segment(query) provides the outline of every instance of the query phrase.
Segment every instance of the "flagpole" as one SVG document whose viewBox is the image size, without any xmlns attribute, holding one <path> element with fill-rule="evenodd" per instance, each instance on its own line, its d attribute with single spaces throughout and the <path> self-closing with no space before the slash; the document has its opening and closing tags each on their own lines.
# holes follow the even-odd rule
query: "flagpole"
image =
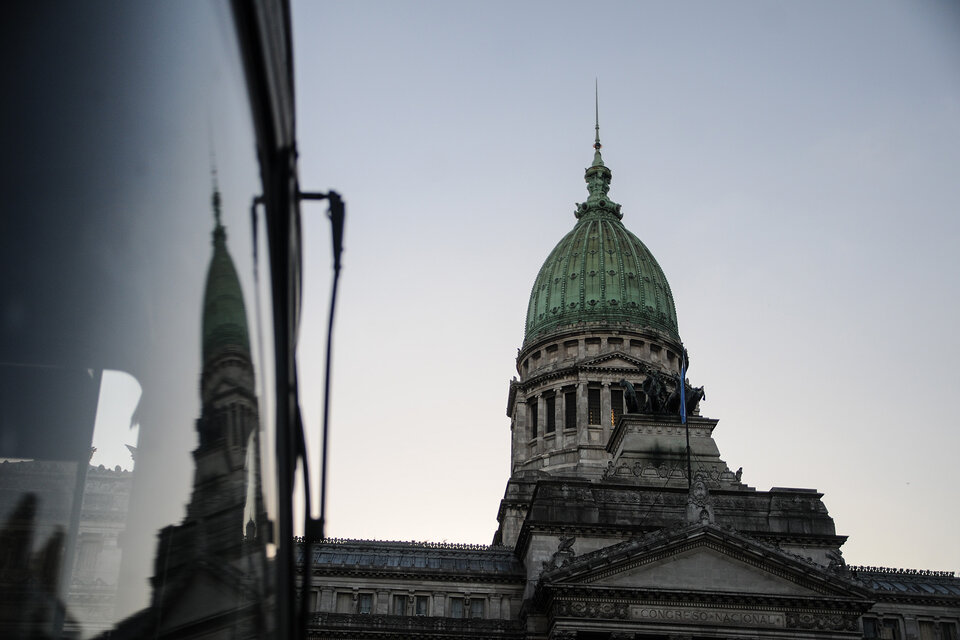
<svg viewBox="0 0 960 640">
<path fill-rule="evenodd" d="M 687 422 L 685 392 L 685 388 L 686 372 L 688 364 L 687 352 L 685 348 L 682 351 L 680 365 L 680 412 L 681 424 L 685 427 L 686 443 L 686 455 L 687 469 L 688 491 L 691 489 L 692 483 L 691 456 L 689 428 Z"/>
</svg>

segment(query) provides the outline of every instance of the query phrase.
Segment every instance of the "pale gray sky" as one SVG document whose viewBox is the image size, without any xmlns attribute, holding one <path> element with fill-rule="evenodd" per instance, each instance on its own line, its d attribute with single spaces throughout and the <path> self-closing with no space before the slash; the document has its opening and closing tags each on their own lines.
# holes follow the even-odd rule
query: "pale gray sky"
<svg viewBox="0 0 960 640">
<path fill-rule="evenodd" d="M 599 78 L 603 157 L 614 173 L 611 197 L 623 205 L 624 223 L 647 244 L 662 265 L 675 295 L 681 335 L 691 354 L 690 380 L 708 391 L 701 413 L 720 420 L 715 436 L 726 462 L 754 487 L 789 486 L 819 488 L 852 563 L 960 571 L 957 453 L 960 431 L 955 405 L 960 256 L 960 4 L 945 2 L 431 2 L 293 2 L 302 188 L 338 189 L 349 204 L 335 346 L 328 535 L 350 537 L 490 542 L 509 469 L 509 422 L 504 412 L 531 285 L 549 251 L 574 224 L 573 206 L 587 196 L 582 174 L 592 157 L 594 78 Z M 329 231 L 322 205 L 307 205 L 305 211 L 305 301 L 301 356 L 304 412 L 312 431 L 319 423 L 330 262 Z"/>
</svg>

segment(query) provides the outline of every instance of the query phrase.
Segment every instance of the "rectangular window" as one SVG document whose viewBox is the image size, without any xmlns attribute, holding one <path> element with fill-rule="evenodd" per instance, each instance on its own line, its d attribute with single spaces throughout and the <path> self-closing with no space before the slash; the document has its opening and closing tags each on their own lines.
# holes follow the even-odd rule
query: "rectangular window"
<svg viewBox="0 0 960 640">
<path fill-rule="evenodd" d="M 601 425 L 601 414 L 600 388 L 588 388 L 588 424 L 593 425 Z"/>
<path fill-rule="evenodd" d="M 550 395 L 545 398 L 546 423 L 545 428 L 545 433 L 553 433 L 556 429 L 556 416 L 555 395 Z"/>
<path fill-rule="evenodd" d="M 451 598 L 450 617 L 457 618 L 464 618 L 464 603 L 463 598 Z"/>
<path fill-rule="evenodd" d="M 373 598 L 372 594 L 360 594 L 358 598 L 357 612 L 361 614 L 368 614 L 372 613 L 372 606 Z"/>
<path fill-rule="evenodd" d="M 883 640 L 900 640 L 899 623 L 897 620 L 892 620 L 888 619 L 882 621 L 880 630 L 881 634 L 880 637 Z"/>
<path fill-rule="evenodd" d="M 536 438 L 538 435 L 538 398 L 534 398 L 528 401 L 530 424 L 530 428 L 531 438 Z"/>
<path fill-rule="evenodd" d="M 957 626 L 955 622 L 941 622 L 941 632 L 942 640 L 958 640 Z"/>
<path fill-rule="evenodd" d="M 576 391 L 567 391 L 564 395 L 565 409 L 564 428 L 569 429 L 575 429 L 577 416 L 576 395 Z"/>
<path fill-rule="evenodd" d="M 613 389 L 613 387 L 610 392 L 611 402 L 612 426 L 615 426 L 616 422 L 623 413 L 624 411 L 624 399 L 623 390 L 620 388 Z"/>
<path fill-rule="evenodd" d="M 415 615 L 420 616 L 424 616 L 428 615 L 428 604 L 429 600 L 428 596 L 422 595 L 417 595 L 415 599 Z"/>
<path fill-rule="evenodd" d="M 392 611 L 393 615 L 397 615 L 401 616 L 406 615 L 406 596 L 400 595 L 394 595 L 392 600 L 393 604 Z"/>
<path fill-rule="evenodd" d="M 470 600 L 470 618 L 484 618 L 484 602 L 480 599 L 474 598 Z"/>
<path fill-rule="evenodd" d="M 354 605 L 352 593 L 336 593 L 336 613 L 352 613 Z"/>
</svg>

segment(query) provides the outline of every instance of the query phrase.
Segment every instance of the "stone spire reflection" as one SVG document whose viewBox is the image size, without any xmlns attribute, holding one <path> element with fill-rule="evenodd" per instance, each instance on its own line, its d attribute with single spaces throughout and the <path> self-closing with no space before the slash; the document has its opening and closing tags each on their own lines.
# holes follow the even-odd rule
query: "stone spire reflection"
<svg viewBox="0 0 960 640">
<path fill-rule="evenodd" d="M 192 494 L 182 524 L 168 526 L 160 531 L 152 581 L 153 596 L 150 608 L 122 623 L 110 638 L 142 637 L 146 627 L 151 637 L 209 637 L 212 625 L 217 633 L 230 638 L 260 638 L 266 633 L 263 602 L 266 597 L 266 559 L 264 535 L 269 533 L 261 487 L 260 464 L 259 415 L 246 312 L 240 280 L 227 246 L 227 232 L 222 220 L 222 202 L 214 170 L 211 202 L 213 213 L 212 250 L 203 298 L 201 342 L 202 368 L 200 379 L 201 413 L 195 423 L 199 446 L 192 453 L 195 466 Z"/>
</svg>

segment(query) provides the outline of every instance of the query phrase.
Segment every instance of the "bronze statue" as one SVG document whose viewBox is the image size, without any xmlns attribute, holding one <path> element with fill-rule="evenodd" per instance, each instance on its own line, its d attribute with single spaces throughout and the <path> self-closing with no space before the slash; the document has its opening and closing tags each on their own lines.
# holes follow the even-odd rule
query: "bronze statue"
<svg viewBox="0 0 960 640">
<path fill-rule="evenodd" d="M 645 399 L 642 405 L 642 413 L 655 414 L 663 413 L 665 397 L 663 399 L 664 391 L 663 387 L 655 374 L 651 373 L 646 378 L 641 385 L 641 389 Z"/>
<path fill-rule="evenodd" d="M 684 381 L 685 401 L 686 414 L 690 415 L 694 413 L 700 400 L 705 399 L 705 392 L 703 387 L 692 387 L 688 381 Z M 680 387 L 678 381 L 664 403 L 663 413 L 668 414 L 678 414 L 680 407 Z"/>
<path fill-rule="evenodd" d="M 627 413 L 642 413 L 640 402 L 635 388 L 632 383 L 622 378 L 619 383 L 624 390 L 624 394 Z"/>
<path fill-rule="evenodd" d="M 703 386 L 694 388 L 685 382 L 686 388 L 686 394 L 685 398 L 686 402 L 686 412 L 688 415 L 692 414 L 696 410 L 697 406 L 701 399 L 705 399 L 705 392 Z"/>
</svg>

